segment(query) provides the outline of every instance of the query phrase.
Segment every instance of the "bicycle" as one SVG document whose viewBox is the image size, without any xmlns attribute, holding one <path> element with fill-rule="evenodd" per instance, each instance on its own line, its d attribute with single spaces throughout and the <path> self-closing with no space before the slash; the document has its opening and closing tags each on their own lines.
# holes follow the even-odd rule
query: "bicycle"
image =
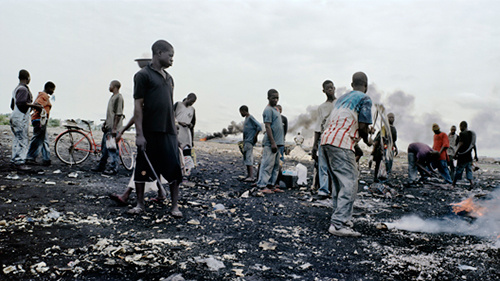
<svg viewBox="0 0 500 281">
<path fill-rule="evenodd" d="M 64 163 L 70 165 L 75 165 L 83 163 L 88 158 L 90 154 L 99 155 L 102 149 L 100 144 L 95 142 L 93 133 L 91 127 L 93 121 L 87 120 L 80 120 L 87 125 L 88 129 L 81 128 L 74 120 L 67 120 L 67 122 L 73 124 L 65 125 L 66 129 L 56 137 L 54 148 L 57 157 Z M 133 169 L 135 159 L 132 147 L 128 141 L 122 138 L 118 143 L 119 155 L 122 165 L 129 171 Z"/>
</svg>

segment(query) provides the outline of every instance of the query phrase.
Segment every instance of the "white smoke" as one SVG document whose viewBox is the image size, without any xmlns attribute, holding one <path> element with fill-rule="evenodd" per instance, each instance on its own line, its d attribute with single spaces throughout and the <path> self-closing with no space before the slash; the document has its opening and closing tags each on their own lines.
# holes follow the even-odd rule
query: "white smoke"
<svg viewBox="0 0 500 281">
<path fill-rule="evenodd" d="M 414 232 L 437 233 L 449 233 L 463 235 L 470 235 L 487 238 L 496 239 L 500 234 L 500 189 L 497 189 L 488 196 L 488 199 L 475 201 L 475 204 L 485 208 L 486 210 L 483 216 L 481 216 L 471 221 L 457 215 L 452 215 L 443 218 L 425 219 L 415 215 L 405 216 L 394 222 L 385 224 L 390 228 L 405 230 Z"/>
<path fill-rule="evenodd" d="M 373 104 L 383 103 L 387 113 L 391 112 L 395 114 L 395 123 L 398 133 L 398 140 L 397 144 L 400 151 L 406 151 L 407 145 L 413 142 L 422 142 L 432 146 L 433 138 L 432 124 L 437 123 L 440 127 L 442 132 L 448 133 L 452 124 L 458 127 L 460 122 L 465 120 L 455 120 L 451 123 L 445 122 L 439 111 L 427 112 L 427 108 L 421 109 L 417 109 L 415 105 L 416 96 L 400 90 L 386 93 L 377 88 L 376 84 L 370 84 L 368 88 L 367 94 L 371 97 Z M 500 118 L 500 111 L 497 110 L 500 105 L 500 98 L 496 97 L 500 90 L 494 90 L 492 94 L 485 97 L 473 96 L 469 96 L 457 98 L 456 108 L 473 108 L 477 109 L 477 113 L 469 120 L 467 120 L 470 129 L 476 132 L 478 152 L 481 156 L 481 149 L 498 149 L 497 140 L 500 139 L 500 130 L 496 129 L 498 121 Z M 304 137 L 311 137 L 313 134 L 313 126 L 317 118 L 317 109 L 319 105 L 311 105 L 306 108 L 306 112 L 289 121 L 289 132 L 293 134 L 300 131 Z M 351 90 L 343 87 L 336 90 L 336 97 L 338 98 Z"/>
<path fill-rule="evenodd" d="M 415 97 L 400 90 L 387 94 L 384 93 L 377 89 L 376 84 L 371 84 L 368 89 L 367 93 L 372 99 L 373 104 L 382 103 L 386 109 L 386 113 L 394 112 L 395 118 L 395 123 L 398 133 L 398 139 L 408 144 L 414 142 L 421 142 L 426 143 L 432 146 L 433 138 L 432 124 L 435 123 L 439 124 L 443 132 L 448 132 L 448 127 L 443 120 L 440 114 L 436 112 L 417 114 L 415 107 Z M 401 151 L 406 151 L 405 147 L 399 146 Z"/>
<path fill-rule="evenodd" d="M 320 104 L 316 105 L 311 105 L 306 107 L 306 112 L 301 114 L 292 120 L 289 120 L 289 126 L 288 130 L 291 134 L 295 134 L 300 131 L 303 137 L 307 138 L 311 138 L 314 134 L 314 126 L 316 123 L 318 118 L 318 114 L 317 110 Z M 337 98 L 351 91 L 346 88 L 342 87 L 336 89 L 335 95 Z M 326 95 L 325 98 L 326 101 Z"/>
<path fill-rule="evenodd" d="M 373 104 L 383 104 L 387 114 L 391 112 L 395 114 L 395 125 L 398 131 L 398 139 L 408 144 L 414 142 L 423 142 L 432 145 L 433 138 L 432 123 L 439 123 L 443 132 L 447 132 L 448 127 L 442 119 L 439 113 L 426 113 L 419 116 L 415 111 L 415 97 L 402 91 L 396 91 L 386 94 L 376 88 L 376 84 L 370 84 L 367 93 L 371 98 Z M 289 131 L 292 133 L 300 132 L 306 137 L 312 136 L 315 123 L 317 119 L 317 109 L 318 105 L 308 106 L 305 113 L 301 114 L 290 122 Z M 336 97 L 338 98 L 351 90 L 343 87 L 336 90 Z M 400 151 L 406 151 L 405 147 L 400 147 Z"/>
</svg>

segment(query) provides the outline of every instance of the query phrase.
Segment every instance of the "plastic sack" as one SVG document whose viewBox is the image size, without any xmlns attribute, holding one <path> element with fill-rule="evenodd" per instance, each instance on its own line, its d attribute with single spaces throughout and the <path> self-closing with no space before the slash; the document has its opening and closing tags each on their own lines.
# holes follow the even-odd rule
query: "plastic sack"
<svg viewBox="0 0 500 281">
<path fill-rule="evenodd" d="M 113 151 L 117 150 L 116 139 L 110 135 L 107 136 L 106 144 L 106 148 L 111 151 Z"/>
<path fill-rule="evenodd" d="M 381 163 L 380 166 L 378 173 L 377 178 L 381 180 L 386 180 L 387 178 L 387 172 L 385 163 Z"/>
<path fill-rule="evenodd" d="M 42 109 L 40 115 L 40 124 L 41 126 L 45 126 L 47 124 L 48 118 L 47 113 L 45 109 Z"/>
<path fill-rule="evenodd" d="M 191 156 L 184 156 L 184 170 L 183 168 L 184 174 L 185 176 L 189 176 L 191 172 L 191 170 L 195 167 L 193 159 Z"/>
<path fill-rule="evenodd" d="M 298 165 L 297 163 L 296 170 L 298 179 L 297 182 L 298 185 L 307 185 L 307 167 L 299 163 Z"/>
</svg>

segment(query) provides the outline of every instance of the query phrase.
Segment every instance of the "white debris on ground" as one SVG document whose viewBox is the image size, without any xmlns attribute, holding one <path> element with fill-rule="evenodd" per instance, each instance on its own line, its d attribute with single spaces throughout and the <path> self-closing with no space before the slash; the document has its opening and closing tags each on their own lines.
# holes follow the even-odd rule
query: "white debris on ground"
<svg viewBox="0 0 500 281">
<path fill-rule="evenodd" d="M 361 230 L 363 236 L 358 239 L 333 237 L 327 233 L 328 219 L 331 214 L 331 199 L 319 204 L 319 200 L 313 201 L 309 187 L 268 196 L 240 186 L 233 188 L 231 179 L 239 178 L 241 170 L 224 168 L 220 155 L 225 154 L 242 157 L 236 146 L 196 144 L 196 150 L 201 151 L 206 149 L 208 154 L 198 154 L 198 170 L 209 171 L 210 176 L 206 176 L 198 181 L 183 183 L 182 190 L 186 199 L 180 202 L 185 218 L 178 221 L 164 215 L 164 211 L 148 205 L 146 213 L 137 217 L 119 216 L 124 209 L 109 207 L 105 218 L 102 213 L 85 215 L 76 211 L 68 212 L 58 208 L 57 204 L 42 207 L 12 219 L 1 219 L 0 224 L 1 235 L 17 232 L 46 231 L 61 227 L 91 227 L 106 230 L 98 234 L 88 233 L 83 244 L 65 249 L 56 245 L 48 247 L 35 259 L 27 259 L 21 264 L 4 264 L 2 270 L 12 279 L 21 276 L 36 279 L 84 279 L 84 272 L 118 272 L 131 267 L 147 273 L 154 271 L 166 271 L 163 281 L 185 281 L 179 272 L 210 275 L 211 280 L 291 280 L 350 280 L 349 269 L 344 266 L 363 267 L 368 274 L 373 272 L 390 280 L 438 280 L 445 271 L 457 271 L 464 275 L 488 270 L 480 262 L 472 264 L 471 259 L 492 261 L 492 248 L 500 248 L 500 240 L 493 244 L 479 240 L 450 235 L 435 235 L 388 228 L 384 223 L 393 210 L 400 210 L 415 202 L 424 202 L 425 198 L 401 192 L 390 197 L 368 190 L 358 193 L 353 220 L 356 230 Z M 108 197 L 84 193 L 81 198 L 91 204 Z M 100 188 L 100 193 L 105 193 L 101 181 L 84 183 L 84 188 Z M 61 266 L 53 264 L 60 257 L 71 260 Z M 74 182 L 83 180 L 85 172 L 79 172 Z M 333 278 L 337 273 L 341 270 L 348 273 L 342 277 Z M 363 275 L 355 280 L 375 280 Z M 5 203 L 12 204 L 7 198 L 1 198 Z M 236 159 L 231 165 L 242 165 Z M 46 185 L 40 181 L 44 188 L 54 188 Z M 68 179 L 65 172 L 60 178 Z M 315 272 L 321 267 L 322 275 Z M 186 233 L 196 233 L 186 238 Z M 360 181 L 361 186 L 370 184 Z M 347 243 L 350 249 L 343 249 Z M 20 182 L 21 178 L 11 182 Z"/>
</svg>

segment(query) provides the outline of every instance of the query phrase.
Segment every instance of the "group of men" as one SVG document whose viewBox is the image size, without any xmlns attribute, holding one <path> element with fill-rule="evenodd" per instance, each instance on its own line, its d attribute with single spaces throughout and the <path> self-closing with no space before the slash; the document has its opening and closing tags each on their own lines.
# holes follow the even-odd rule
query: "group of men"
<svg viewBox="0 0 500 281">
<path fill-rule="evenodd" d="M 145 184 L 163 178 L 169 183 L 172 202 L 171 215 L 177 218 L 183 217 L 178 206 L 179 184 L 182 180 L 181 154 L 189 154 L 193 145 L 192 134 L 195 121 L 193 105 L 197 96 L 190 93 L 182 103 L 173 103 L 174 79 L 164 70 L 173 65 L 174 48 L 166 40 L 159 40 L 152 45 L 153 61 L 134 75 L 134 115 L 127 125 L 122 128 L 123 110 L 123 98 L 119 92 L 120 82 L 113 80 L 108 88 L 112 95 L 108 104 L 102 144 L 103 154 L 98 166 L 93 170 L 115 175 L 117 171 L 118 152 L 106 148 L 106 142 L 119 140 L 125 130 L 135 123 L 136 131 L 136 143 L 138 151 L 133 179 L 137 196 L 137 205 L 129 211 L 134 215 L 145 211 L 144 196 Z M 334 82 L 326 80 L 322 86 L 327 99 L 318 109 L 318 120 L 315 127 L 312 156 L 317 161 L 318 194 L 332 197 L 333 210 L 328 231 L 336 236 L 361 236 L 353 230 L 352 211 L 358 189 L 357 144 L 362 139 L 369 147 L 374 143 L 369 136 L 372 131 L 371 98 L 367 95 L 368 79 L 364 72 L 356 72 L 352 77 L 352 91 L 336 99 Z M 21 70 L 19 74 L 20 85 L 13 92 L 11 125 L 14 136 L 12 163 L 21 170 L 27 159 L 35 159 L 41 146 L 44 162 L 50 164 L 45 122 L 42 117 L 47 118 L 51 107 L 48 96 L 54 92 L 56 86 L 51 82 L 47 82 L 44 92 L 40 92 L 34 103 L 28 86 L 30 79 L 28 71 Z M 256 185 L 264 193 L 284 192 L 276 185 L 279 172 L 279 162 L 283 155 L 287 123 L 278 104 L 279 92 L 271 88 L 267 94 L 268 103 L 263 113 L 264 131 L 262 160 Z M 437 167 L 447 182 L 450 176 L 447 172 L 449 139 L 436 124 L 433 128 L 435 135 L 434 151 L 419 143 L 410 144 L 408 150 L 410 180 L 415 179 L 415 169 L 424 169 L 428 161 L 440 159 Z M 246 181 L 250 182 L 255 180 L 253 169 L 253 148 L 262 127 L 250 113 L 247 106 L 240 106 L 240 114 L 245 118 L 243 131 L 244 143 L 243 147 L 244 161 L 247 171 Z M 468 128 L 465 121 L 460 124 L 461 132 L 454 157 L 458 159 L 453 186 L 465 168 L 472 184 L 472 176 L 470 150 L 474 148 L 475 136 Z M 35 113 L 31 116 L 35 132 L 27 157 L 27 117 L 32 107 Z M 377 161 L 383 160 L 378 155 L 382 146 L 382 136 L 375 140 Z M 397 139 L 393 128 L 394 118 L 393 114 L 389 119 L 393 141 Z M 115 201 L 124 202 L 131 190 L 127 189 L 123 196 L 116 196 Z M 166 195 L 159 189 L 158 199 Z M 113 159 L 106 170 L 107 158 Z"/>
<path fill-rule="evenodd" d="M 174 49 L 172 45 L 164 40 L 158 40 L 152 45 L 153 61 L 134 75 L 134 115 L 126 126 L 122 127 L 123 113 L 123 97 L 119 92 L 120 82 L 115 80 L 110 83 L 109 90 L 112 94 L 107 107 L 106 121 L 103 126 L 102 156 L 97 167 L 92 170 L 109 174 L 116 174 L 118 167 L 118 150 L 107 145 L 110 141 L 118 141 L 123 134 L 124 130 L 134 124 L 136 129 L 136 143 L 138 150 L 133 178 L 137 195 L 137 205 L 129 211 L 133 214 L 138 214 L 145 211 L 144 196 L 145 183 L 154 181 L 160 177 L 166 180 L 169 184 L 172 201 L 171 213 L 172 217 L 181 218 L 182 214 L 178 207 L 179 184 L 182 180 L 182 175 L 180 154 L 190 153 L 193 144 L 192 136 L 195 120 L 193 104 L 196 100 L 196 95 L 190 94 L 183 102 L 174 104 L 173 99 L 174 79 L 164 70 L 173 64 Z M 19 84 L 14 90 L 11 103 L 12 113 L 10 122 L 13 135 L 12 154 L 11 163 L 17 170 L 29 170 L 25 163 L 34 163 L 39 151 L 42 150 L 43 164 L 50 165 L 50 155 L 47 137 L 47 123 L 51 106 L 49 95 L 53 95 L 55 88 L 54 82 L 47 82 L 44 89 L 33 102 L 33 97 L 28 86 L 30 79 L 29 71 L 21 70 L 19 74 Z M 33 108 L 31 119 L 34 129 L 34 135 L 30 145 L 28 141 L 28 118 Z M 159 197 L 165 196 L 159 192 Z"/>
<path fill-rule="evenodd" d="M 372 104 L 370 97 L 366 93 L 368 86 L 368 78 L 364 72 L 356 72 L 352 78 L 353 91 L 337 99 L 335 97 L 335 87 L 333 82 L 328 80 L 323 83 L 323 91 L 328 98 L 318 109 L 319 117 L 315 129 L 313 152 L 313 157 L 317 162 L 320 191 L 326 196 L 331 196 L 333 201 L 333 212 L 329 229 L 330 233 L 340 236 L 360 236 L 360 233 L 353 230 L 352 215 L 353 203 L 356 197 L 358 186 L 358 171 L 356 161 L 355 147 L 361 139 L 368 145 L 372 145 L 372 141 L 368 137 L 370 130 L 369 126 L 372 122 L 371 110 Z M 258 179 L 256 185 L 262 193 L 283 192 L 276 185 L 279 169 L 279 160 L 282 155 L 279 151 L 284 148 L 284 137 L 283 124 L 280 112 L 277 108 L 279 93 L 274 89 L 270 89 L 267 94 L 268 104 L 264 110 L 263 117 L 265 129 L 263 141 L 263 150 Z M 243 154 L 248 173 L 246 181 L 251 181 L 253 177 L 253 162 L 252 149 L 256 142 L 256 138 L 261 129 L 260 124 L 248 112 L 248 107 L 242 106 L 239 113 L 245 118 L 243 131 L 244 145 Z M 333 185 L 331 193 L 329 189 L 330 181 Z"/>
<path fill-rule="evenodd" d="M 418 180 L 417 171 L 420 173 L 422 180 L 432 175 L 432 170 L 437 169 L 445 182 L 455 187 L 457 180 L 461 180 L 465 170 L 466 178 L 470 184 L 470 188 L 474 187 L 472 166 L 473 160 L 478 160 L 475 142 L 476 136 L 473 131 L 468 130 L 468 125 L 466 121 L 462 121 L 459 126 L 461 131 L 459 136 L 456 133 L 456 127 L 452 126 L 449 134 L 441 132 L 438 124 L 433 124 L 432 129 L 435 134 L 432 148 L 426 144 L 418 142 L 408 145 L 409 180 L 410 184 L 414 183 Z M 455 168 L 454 160 L 458 160 Z M 472 150 L 475 154 L 473 159 L 472 155 Z"/>
<path fill-rule="evenodd" d="M 323 82 L 323 91 L 326 96 L 326 101 L 318 107 L 318 116 L 315 126 L 312 154 L 316 170 L 314 182 L 318 184 L 318 195 L 321 199 L 332 198 L 333 212 L 330 223 L 329 232 L 338 236 L 360 236 L 360 233 L 353 230 L 352 215 L 353 204 L 358 190 L 358 168 L 356 164 L 362 152 L 357 144 L 361 139 L 369 146 L 374 145 L 372 154 L 375 162 L 374 182 L 385 179 L 380 176 L 381 162 L 385 160 L 384 167 L 386 172 L 390 174 L 392 167 L 392 157 L 384 157 L 387 149 L 393 149 L 392 154 L 398 155 L 397 140 L 397 131 L 394 125 L 395 117 L 393 113 L 387 114 L 388 128 L 382 127 L 373 141 L 368 136 L 373 133 L 371 109 L 372 101 L 366 93 L 368 82 L 367 76 L 362 71 L 353 74 L 352 83 L 353 90 L 337 99 L 335 95 L 335 85 L 330 79 Z M 462 132 L 459 137 L 455 135 L 454 126 L 449 136 L 441 132 L 438 124 L 433 124 L 434 138 L 433 149 L 422 143 L 411 143 L 408 148 L 409 174 L 410 182 L 415 180 L 416 167 L 423 173 L 430 173 L 430 163 L 438 169 L 446 182 L 455 185 L 465 169 L 468 179 L 472 186 L 471 150 L 475 148 L 475 134 L 467 129 L 467 124 L 464 120 L 460 125 Z M 272 193 L 281 191 L 276 184 L 279 168 L 280 148 L 284 147 L 283 129 L 279 110 L 277 108 L 279 94 L 276 90 L 270 89 L 267 96 L 269 102 L 263 112 L 264 132 L 262 157 L 256 186 L 264 193 Z M 243 150 L 243 159 L 248 172 L 244 181 L 253 181 L 253 148 L 257 141 L 257 136 L 261 130 L 260 124 L 249 112 L 247 106 L 241 106 L 240 113 L 245 118 L 243 132 L 244 145 Z M 458 165 L 453 177 L 453 182 L 448 170 L 448 165 L 453 167 L 453 160 L 448 155 L 458 159 Z M 393 146 L 388 147 L 389 140 Z M 450 138 L 454 145 L 450 145 Z"/>
<path fill-rule="evenodd" d="M 50 101 L 50 97 L 54 92 L 56 87 L 54 83 L 50 81 L 46 82 L 43 91 L 39 92 L 37 97 L 33 101 L 33 96 L 28 85 L 31 80 L 30 74 L 27 70 L 21 69 L 18 76 L 19 83 L 13 92 L 10 106 L 12 110 L 10 120 L 10 124 L 13 136 L 11 164 L 16 170 L 27 171 L 31 169 L 25 164 L 37 164 L 36 159 L 41 150 L 42 153 L 42 165 L 47 166 L 51 165 L 50 155 L 50 151 L 47 134 L 47 126 L 50 112 L 52 105 Z M 33 135 L 30 142 L 28 135 L 30 120 L 33 127 Z"/>
<path fill-rule="evenodd" d="M 264 129 L 264 136 L 262 142 L 263 148 L 263 152 L 257 179 L 254 176 L 253 166 L 254 162 L 253 155 L 253 148 L 257 141 L 258 134 L 262 129 L 260 123 L 250 114 L 247 105 L 242 105 L 239 109 L 241 116 L 245 118 L 243 126 L 243 144 L 242 151 L 244 164 L 247 170 L 247 177 L 242 181 L 247 182 L 251 182 L 258 181 L 252 185 L 260 188 L 260 192 L 266 194 L 270 194 L 284 191 L 279 188 L 279 175 L 280 161 L 284 161 L 284 147 L 288 124 L 287 118 L 282 113 L 282 107 L 278 104 L 279 98 L 279 92 L 274 89 L 270 89 L 267 94 L 268 104 L 265 108 L 263 113 Z"/>
</svg>

